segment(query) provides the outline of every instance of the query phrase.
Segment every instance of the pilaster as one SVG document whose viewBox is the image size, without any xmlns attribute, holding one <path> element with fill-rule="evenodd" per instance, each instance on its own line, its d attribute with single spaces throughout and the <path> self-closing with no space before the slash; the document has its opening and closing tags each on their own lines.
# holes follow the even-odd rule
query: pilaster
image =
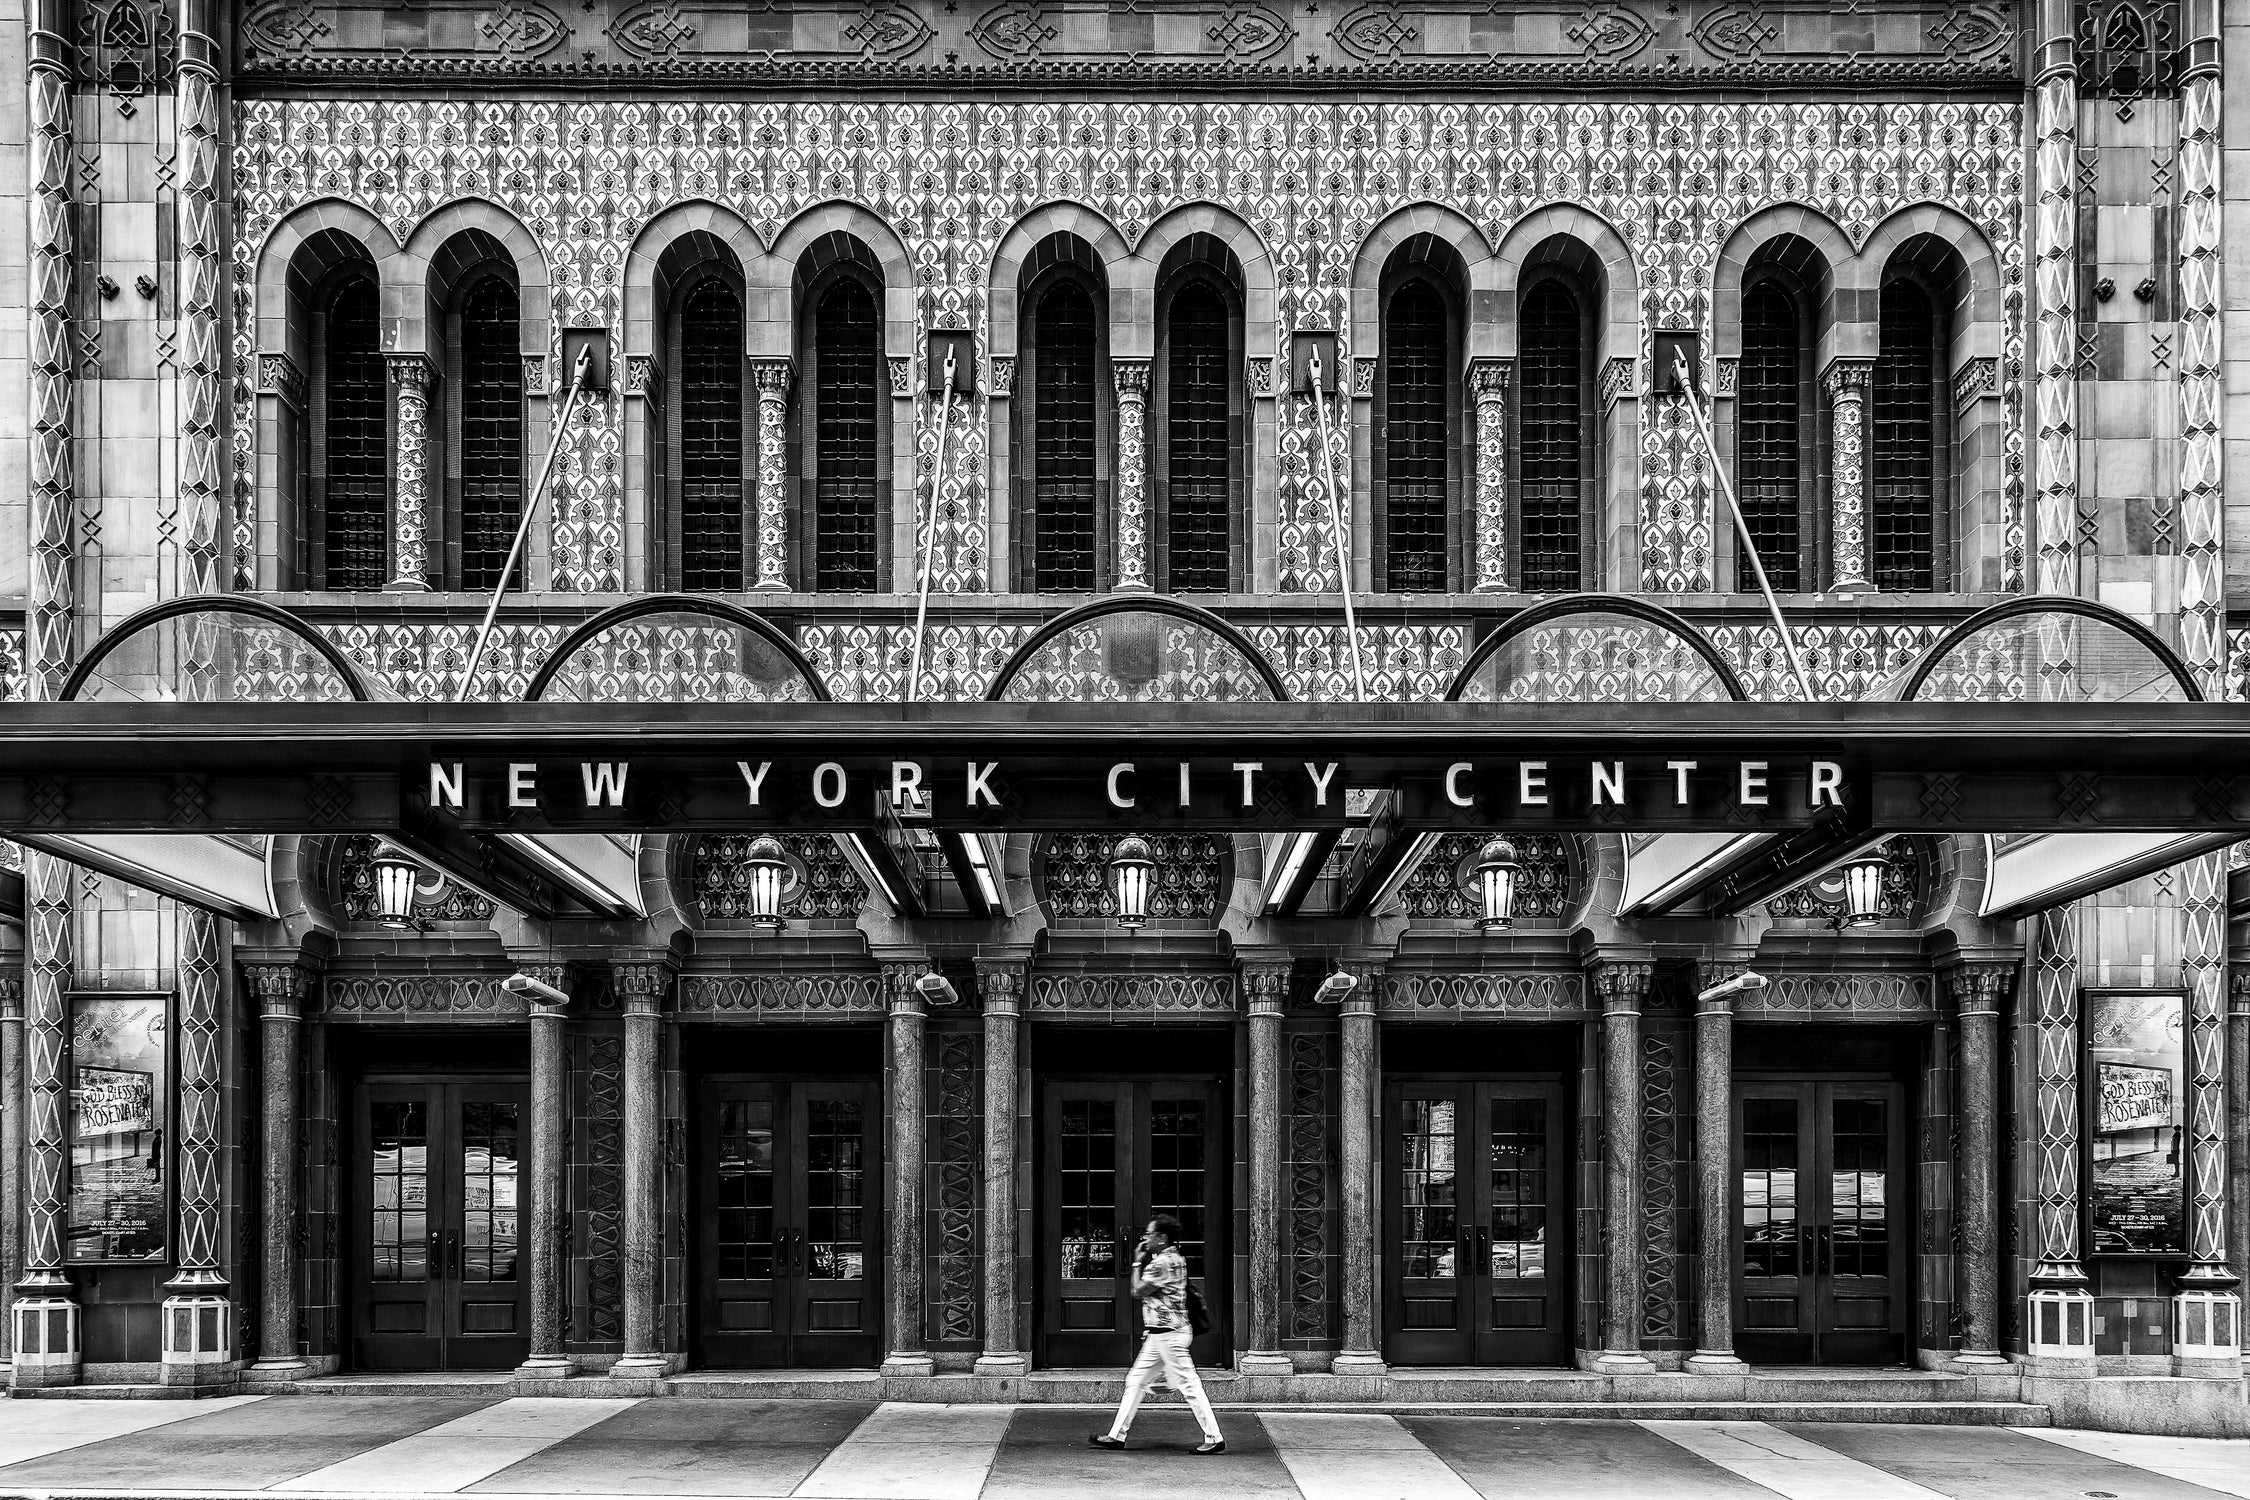
<svg viewBox="0 0 2250 1500">
<path fill-rule="evenodd" d="M 2080 997 L 2076 908 L 2068 905 L 2039 913 L 2033 920 L 2030 990 L 2033 1063 L 2032 1099 L 2037 1197 L 2036 1228 L 2037 1260 L 2029 1276 L 2027 1345 L 2034 1374 L 2093 1374 L 2092 1301 L 2081 1259 L 2080 1216 Z"/>
</svg>

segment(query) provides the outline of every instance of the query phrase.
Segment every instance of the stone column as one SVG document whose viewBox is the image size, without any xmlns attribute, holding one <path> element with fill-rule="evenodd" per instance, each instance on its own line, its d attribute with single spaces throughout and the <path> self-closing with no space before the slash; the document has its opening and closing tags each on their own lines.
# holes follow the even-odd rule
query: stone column
<svg viewBox="0 0 2250 1500">
<path fill-rule="evenodd" d="M 1613 1374 L 1653 1373 L 1655 1366 L 1641 1351 L 1640 1319 L 1642 1274 L 1641 1195 L 1642 1090 L 1639 1018 L 1654 966 L 1646 962 L 1603 961 L 1594 973 L 1603 1008 L 1602 1039 L 1604 1305 L 1605 1347 L 1590 1363 L 1594 1371 Z"/>
<path fill-rule="evenodd" d="M 2229 1181 L 2227 1064 L 2228 986 L 2226 930 L 2227 913 L 2225 855 L 2214 853 L 2193 859 L 2184 866 L 2183 963 L 2186 990 L 2185 1039 L 2187 1086 L 2186 1135 L 2187 1220 L 2190 1261 L 2174 1299 L 2174 1370 L 2178 1375 L 2234 1380 L 2241 1378 L 2240 1296 L 2228 1256 L 2227 1200 Z"/>
<path fill-rule="evenodd" d="M 2229 1008 L 2226 1044 L 2228 1091 L 2230 1211 L 2227 1223 L 2230 1264 L 2238 1278 L 2250 1274 L 2250 965 L 2237 960 L 2229 967 Z M 0 1044 L 4 1044 L 5 1034 L 0 1032 Z M 4 1061 L 0 1061 L 0 1073 L 4 1073 Z"/>
<path fill-rule="evenodd" d="M 1733 1349 L 1734 1169 L 1732 1159 L 1732 997 L 1723 994 L 1697 999 L 1695 1014 L 1696 1070 L 1695 1174 L 1697 1195 L 1696 1228 L 1699 1321 L 1696 1353 L 1686 1362 L 1690 1372 L 1739 1376 L 1745 1367 Z M 1704 976 L 1710 988 L 1732 975 L 1714 970 Z"/>
<path fill-rule="evenodd" d="M 162 1303 L 159 1378 L 162 1385 L 197 1386 L 228 1382 L 233 1376 L 233 1309 L 228 1282 L 221 1271 L 222 1189 L 219 1168 L 221 1063 L 219 1015 L 223 975 L 215 918 L 200 910 L 181 908 L 175 913 L 178 927 L 177 1105 L 176 1156 L 178 1167 L 176 1275 L 165 1284 L 168 1295 Z"/>
<path fill-rule="evenodd" d="M 1944 970 L 1943 977 L 1955 1006 L 1958 1035 L 1954 1103 L 1955 1155 L 1954 1163 L 1955 1317 L 1961 1343 L 1955 1361 L 1964 1366 L 2006 1367 L 2008 1360 L 2000 1350 L 1999 1316 L 2001 1192 L 1999 1121 L 2004 1105 L 2000 1092 L 2001 1005 L 2012 989 L 2016 966 L 2011 962 L 1969 962 Z"/>
<path fill-rule="evenodd" d="M 1510 589 L 1507 556 L 1507 471 L 1506 400 L 1511 381 L 1513 361 L 1498 359 L 1476 359 L 1470 364 L 1470 383 L 1475 402 L 1474 591 L 1499 592 Z"/>
<path fill-rule="evenodd" d="M 1115 592 L 1151 591 L 1150 519 L 1148 514 L 1145 412 L 1151 362 L 1137 359 L 1112 359 L 1111 366 L 1117 405 L 1116 477 L 1115 489 L 1116 539 Z"/>
<path fill-rule="evenodd" d="M 662 1337 L 663 1259 L 661 1208 L 663 1161 L 662 1089 L 663 1003 L 673 975 L 664 963 L 630 963 L 613 965 L 613 978 L 624 1007 L 621 1152 L 623 1303 L 623 1353 L 610 1372 L 612 1380 L 652 1381 L 670 1373 L 674 1363 Z"/>
<path fill-rule="evenodd" d="M 886 962 L 883 967 L 887 998 L 889 1151 L 884 1170 L 889 1184 L 888 1305 L 888 1350 L 880 1371 L 887 1376 L 928 1376 L 935 1373 L 934 1357 L 926 1351 L 923 1324 L 924 1163 L 925 1159 L 924 1076 L 926 1010 L 915 982 L 932 967 L 926 961 Z"/>
<path fill-rule="evenodd" d="M 1332 1367 L 1336 1375 L 1379 1376 L 1389 1373 L 1381 1351 L 1375 1252 L 1380 1240 L 1376 1147 L 1379 1102 L 1376 1095 L 1376 1044 L 1383 972 L 1380 966 L 1353 967 L 1359 982 L 1341 1003 L 1339 1021 L 1339 1186 L 1343 1338 Z"/>
<path fill-rule="evenodd" d="M 386 360 L 395 396 L 393 436 L 393 569 L 388 591 L 426 591 L 429 587 L 430 417 L 436 386 L 435 368 L 425 354 L 390 354 Z"/>
<path fill-rule="evenodd" d="M 13 1364 L 16 1389 L 76 1385 L 82 1368 L 80 1311 L 72 1283 L 63 1268 L 63 1232 L 68 1213 L 65 1150 L 66 1060 L 69 1026 L 66 992 L 72 968 L 71 866 L 51 856 L 27 848 L 23 857 L 26 884 L 27 952 L 25 995 L 26 1152 L 24 1269 L 14 1306 Z"/>
<path fill-rule="evenodd" d="M 749 365 L 758 392 L 755 578 L 751 586 L 754 591 L 786 591 L 789 587 L 789 517 L 787 451 L 788 400 L 793 380 L 793 360 L 783 359 L 753 359 Z"/>
<path fill-rule="evenodd" d="M 1237 1357 L 1238 1370 L 1245 1375 L 1288 1375 L 1293 1367 L 1280 1347 L 1281 1203 L 1283 1092 L 1281 1033 L 1290 965 L 1282 960 L 1244 963 L 1243 980 L 1247 1003 L 1249 1055 L 1248 1143 L 1250 1156 L 1247 1266 L 1249 1323 L 1245 1351 Z"/>
<path fill-rule="evenodd" d="M 1875 587 L 1869 575 L 1869 532 L 1866 510 L 1866 399 L 1874 363 L 1870 359 L 1840 359 L 1831 362 L 1822 385 L 1831 402 L 1832 438 L 1831 528 L 1833 564 L 1831 590 L 1872 591 Z"/>
<path fill-rule="evenodd" d="M 301 1166 L 299 1156 L 302 1008 L 317 978 L 303 963 L 242 964 L 246 991 L 259 1005 L 262 1052 L 262 1098 L 260 1103 L 261 1263 L 258 1358 L 247 1374 L 253 1383 L 289 1382 L 313 1372 L 299 1351 L 298 1246 Z"/>
<path fill-rule="evenodd" d="M 569 1378 L 572 1367 L 564 1348 L 567 1289 L 565 1268 L 567 1121 L 566 1005 L 533 1001 L 529 1019 L 531 1060 L 528 1177 L 522 1188 L 527 1210 L 519 1232 L 529 1280 L 531 1337 L 528 1358 L 515 1371 L 518 1381 L 558 1382 Z M 522 971 L 560 989 L 565 975 L 560 965 L 524 965 Z"/>
<path fill-rule="evenodd" d="M 2093 1374 L 2092 1302 L 2080 1257 L 2079 1208 L 2080 1146 L 2079 1041 L 2080 1005 L 2076 908 L 2068 905 L 2040 913 L 2033 921 L 2030 984 L 2033 1037 L 2032 1111 L 2035 1129 L 2036 1235 L 2037 1260 L 2029 1276 L 2027 1347 L 2036 1371 L 2068 1374 Z"/>
<path fill-rule="evenodd" d="M 1018 1217 L 1017 1184 L 1020 1020 L 1027 965 L 1020 961 L 978 961 L 977 972 L 983 1011 L 984 1082 L 983 1097 L 983 1350 L 974 1367 L 976 1375 L 1019 1376 L 1029 1373 L 1029 1354 L 1023 1350 L 1019 1326 L 1017 1270 Z"/>
<path fill-rule="evenodd" d="M 21 951 L 0 951 L 0 1284 L 9 1298 L 22 1271 L 23 1239 L 24 1062 L 23 955 Z M 13 1331 L 11 1319 L 0 1318 L 0 1356 L 12 1347 Z"/>
</svg>

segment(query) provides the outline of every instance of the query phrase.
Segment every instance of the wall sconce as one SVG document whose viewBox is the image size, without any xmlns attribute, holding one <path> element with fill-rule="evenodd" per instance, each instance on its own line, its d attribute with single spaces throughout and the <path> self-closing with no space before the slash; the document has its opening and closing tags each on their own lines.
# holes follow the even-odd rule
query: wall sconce
<svg viewBox="0 0 2250 1500">
<path fill-rule="evenodd" d="M 1155 866 L 1149 844 L 1137 835 L 1125 835 L 1113 848 L 1109 868 L 1119 924 L 1129 930 L 1137 930 L 1148 921 L 1149 899 Z"/>
<path fill-rule="evenodd" d="M 1854 859 L 1843 870 L 1846 913 L 1843 925 L 1851 927 L 1873 926 L 1882 917 L 1882 887 L 1887 864 L 1879 854 L 1871 853 Z"/>
<path fill-rule="evenodd" d="M 783 927 L 782 896 L 790 871 L 787 855 L 779 841 L 770 835 L 761 835 L 752 841 L 745 852 L 745 864 L 748 875 L 748 918 L 754 925 L 770 932 L 777 932 Z"/>
<path fill-rule="evenodd" d="M 1494 838 L 1482 848 L 1475 871 L 1481 902 L 1482 914 L 1478 921 L 1479 928 L 1489 934 L 1512 926 L 1521 866 L 1514 846 L 1504 838 Z"/>
<path fill-rule="evenodd" d="M 372 863 L 378 919 L 386 926 L 406 929 L 415 926 L 414 915 L 415 894 L 422 876 L 422 866 L 393 847 L 385 846 L 376 855 Z"/>
</svg>

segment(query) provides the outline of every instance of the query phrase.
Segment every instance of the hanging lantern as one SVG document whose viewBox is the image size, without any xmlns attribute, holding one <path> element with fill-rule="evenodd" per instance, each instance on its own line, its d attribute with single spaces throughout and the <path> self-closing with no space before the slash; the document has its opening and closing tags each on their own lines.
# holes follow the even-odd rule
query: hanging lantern
<svg viewBox="0 0 2250 1500">
<path fill-rule="evenodd" d="M 745 853 L 745 864 L 748 877 L 747 909 L 749 920 L 755 925 L 773 932 L 783 927 L 782 900 L 790 869 L 788 857 L 780 842 L 770 835 L 760 835 L 751 841 Z"/>
<path fill-rule="evenodd" d="M 1126 835 L 1114 846 L 1109 864 L 1113 894 L 1120 926 L 1136 931 L 1147 922 L 1155 865 L 1149 844 L 1138 835 Z"/>
<path fill-rule="evenodd" d="M 1843 868 L 1846 913 L 1845 926 L 1864 927 L 1874 925 L 1882 917 L 1882 889 L 1887 863 L 1879 854 L 1871 853 L 1855 859 Z"/>
<path fill-rule="evenodd" d="M 1504 838 L 1495 838 L 1488 842 L 1481 851 L 1475 870 L 1481 903 L 1482 914 L 1478 922 L 1479 928 L 1489 933 L 1512 927 L 1521 866 L 1514 846 Z"/>
<path fill-rule="evenodd" d="M 378 918 L 384 925 L 404 928 L 414 926 L 414 909 L 416 892 L 422 877 L 421 866 L 394 848 L 385 845 L 375 856 L 372 867 L 375 890 L 375 907 Z"/>
</svg>

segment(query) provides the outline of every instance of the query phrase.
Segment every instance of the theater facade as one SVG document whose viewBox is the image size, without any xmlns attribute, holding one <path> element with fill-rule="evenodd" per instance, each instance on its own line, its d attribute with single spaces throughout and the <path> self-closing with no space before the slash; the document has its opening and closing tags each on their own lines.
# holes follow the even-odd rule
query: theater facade
<svg viewBox="0 0 2250 1500">
<path fill-rule="evenodd" d="M 347 1375 L 512 1373 L 512 1387 L 1053 1401 L 1101 1393 L 1138 1338 L 1127 1273 L 1139 1223 L 1174 1213 L 1216 1320 L 1195 1351 L 1239 1400 L 1663 1404 L 1888 1399 L 2131 1429 L 2244 1435 L 2239 1279 L 2250 1262 L 2250 968 L 2232 970 L 2250 801 L 2230 702 L 2250 687 L 2250 464 L 2219 428 L 2250 333 L 2223 273 L 2226 41 L 2212 0 L 1278 4 L 1035 0 L 585 0 L 30 0 L 0 174 L 20 261 L 0 444 L 0 1256 L 15 1393 L 285 1388 Z"/>
</svg>

